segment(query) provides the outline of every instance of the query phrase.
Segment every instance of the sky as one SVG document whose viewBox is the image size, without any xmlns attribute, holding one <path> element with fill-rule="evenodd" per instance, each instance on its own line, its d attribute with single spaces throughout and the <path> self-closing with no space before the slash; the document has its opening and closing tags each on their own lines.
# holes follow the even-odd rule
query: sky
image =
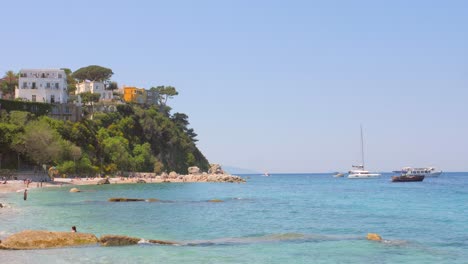
<svg viewBox="0 0 468 264">
<path fill-rule="evenodd" d="M 73 70 L 90 65 L 98 65 L 111 68 L 114 73 L 112 79 L 122 85 L 148 88 L 161 85 L 174 85 L 180 94 L 167 103 L 176 111 L 189 115 L 190 126 L 199 135 L 197 145 L 211 163 L 269 173 L 348 171 L 352 164 L 361 163 L 360 124 L 363 128 L 366 169 L 374 171 L 393 171 L 405 166 L 423 167 L 434 166 L 445 171 L 468 171 L 468 1 L 397 0 L 315 1 L 238 0 L 158 1 L 66 1 L 43 0 L 39 1 L 9 1 L 2 3 L 0 18 L 1 52 L 0 73 L 25 68 L 69 68 Z"/>
</svg>

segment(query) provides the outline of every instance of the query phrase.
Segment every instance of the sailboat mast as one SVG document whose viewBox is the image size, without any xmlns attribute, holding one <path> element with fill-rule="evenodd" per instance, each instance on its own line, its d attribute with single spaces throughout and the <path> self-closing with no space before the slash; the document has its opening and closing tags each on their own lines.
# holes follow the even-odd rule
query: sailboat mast
<svg viewBox="0 0 468 264">
<path fill-rule="evenodd" d="M 363 135 L 362 124 L 360 125 L 361 133 L 361 149 L 362 161 L 362 165 L 364 171 L 364 147 Z"/>
</svg>

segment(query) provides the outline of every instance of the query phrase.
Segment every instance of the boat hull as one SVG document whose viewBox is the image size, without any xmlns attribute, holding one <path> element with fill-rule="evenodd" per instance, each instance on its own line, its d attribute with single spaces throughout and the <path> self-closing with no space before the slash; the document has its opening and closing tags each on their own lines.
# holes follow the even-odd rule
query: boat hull
<svg viewBox="0 0 468 264">
<path fill-rule="evenodd" d="M 426 177 L 439 177 L 442 173 L 442 171 L 437 171 L 439 172 L 433 172 L 425 174 L 423 175 Z"/>
<path fill-rule="evenodd" d="M 374 173 L 370 173 L 368 174 L 349 174 L 347 178 L 352 179 L 368 179 L 377 178 L 381 176 L 382 175 Z"/>
<path fill-rule="evenodd" d="M 400 176 L 392 176 L 392 182 L 420 182 L 424 180 L 425 176 L 423 175 L 413 175 L 405 176 L 407 175 L 404 175 Z"/>
</svg>

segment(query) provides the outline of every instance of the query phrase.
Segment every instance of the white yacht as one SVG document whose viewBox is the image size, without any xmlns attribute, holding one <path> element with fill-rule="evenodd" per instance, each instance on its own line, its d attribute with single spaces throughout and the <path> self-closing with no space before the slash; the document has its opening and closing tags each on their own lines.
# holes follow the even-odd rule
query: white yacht
<svg viewBox="0 0 468 264">
<path fill-rule="evenodd" d="M 351 166 L 356 169 L 350 170 L 347 178 L 352 179 L 361 179 L 376 178 L 382 176 L 378 173 L 372 173 L 364 169 L 364 142 L 363 138 L 362 125 L 361 128 L 361 146 L 362 164 L 360 165 L 355 165 Z"/>
<path fill-rule="evenodd" d="M 441 175 L 442 173 L 442 171 L 441 170 L 437 170 L 433 167 L 419 168 L 405 167 L 400 171 L 399 172 L 403 175 L 421 175 L 427 177 L 437 177 Z"/>
<path fill-rule="evenodd" d="M 362 165 L 353 165 L 353 168 L 357 168 L 354 170 L 349 171 L 348 178 L 350 179 L 369 178 L 376 178 L 381 176 L 381 174 L 377 173 L 372 173 L 366 170 L 364 170 L 364 166 Z"/>
</svg>

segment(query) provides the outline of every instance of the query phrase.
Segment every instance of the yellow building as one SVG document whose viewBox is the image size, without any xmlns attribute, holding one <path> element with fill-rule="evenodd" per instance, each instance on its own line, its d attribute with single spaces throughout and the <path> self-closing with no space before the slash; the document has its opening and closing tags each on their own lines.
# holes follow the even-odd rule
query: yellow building
<svg viewBox="0 0 468 264">
<path fill-rule="evenodd" d="M 125 102 L 130 102 L 142 104 L 146 102 L 146 91 L 144 88 L 130 87 L 123 87 L 124 92 L 123 97 Z"/>
</svg>

